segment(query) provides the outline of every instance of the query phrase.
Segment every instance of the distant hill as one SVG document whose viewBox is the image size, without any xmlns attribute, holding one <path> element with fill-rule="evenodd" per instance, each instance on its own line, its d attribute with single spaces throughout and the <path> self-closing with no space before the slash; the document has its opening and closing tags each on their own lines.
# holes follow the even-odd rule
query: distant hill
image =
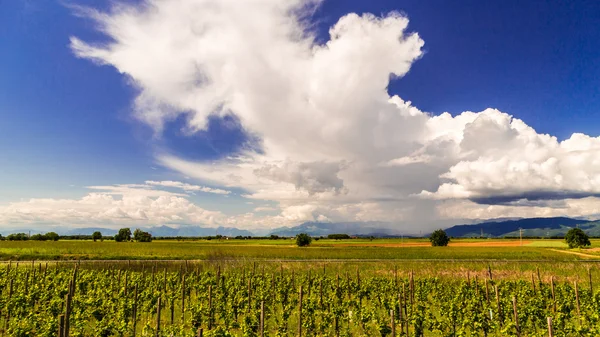
<svg viewBox="0 0 600 337">
<path fill-rule="evenodd" d="M 213 228 L 191 225 L 183 225 L 179 227 L 161 226 L 140 227 L 140 229 L 150 232 L 154 237 L 196 237 L 222 235 L 230 237 L 243 236 L 261 236 L 276 235 L 286 237 L 293 237 L 300 233 L 306 233 L 312 236 L 326 236 L 330 234 L 347 234 L 352 236 L 365 237 L 371 236 L 378 237 L 411 237 L 393 227 L 393 223 L 375 222 L 307 222 L 291 227 L 282 227 L 271 230 L 259 230 L 255 232 L 231 227 L 223 227 Z M 520 219 L 508 218 L 489 220 L 481 223 L 457 225 L 444 229 L 449 236 L 459 238 L 480 237 L 483 231 L 483 237 L 519 237 L 519 228 L 523 228 L 523 235 L 540 237 L 555 236 L 564 236 L 569 229 L 578 226 L 591 236 L 600 237 L 600 221 L 592 221 L 563 217 L 554 217 L 550 218 L 530 218 Z M 105 236 L 111 236 L 116 234 L 118 230 L 106 228 L 82 228 L 52 227 L 47 230 L 31 229 L 5 229 L 0 231 L 2 235 L 20 232 L 35 234 L 54 231 L 61 235 L 89 235 L 98 230 Z M 131 226 L 132 230 L 139 227 Z M 429 235 L 423 231 L 424 236 Z"/>
<path fill-rule="evenodd" d="M 178 228 L 174 228 L 166 226 L 161 226 L 157 227 L 152 227 L 145 229 L 155 237 L 175 237 L 179 236 L 184 237 L 190 237 L 211 236 L 220 235 L 233 237 L 238 236 L 254 236 L 254 233 L 247 230 L 243 230 L 231 227 L 227 227 L 209 228 L 197 226 L 182 226 Z"/>
<path fill-rule="evenodd" d="M 300 225 L 292 227 L 283 227 L 275 229 L 269 234 L 291 237 L 301 233 L 305 233 L 314 236 L 325 236 L 331 234 L 344 234 L 360 236 L 374 236 L 378 237 L 391 236 L 400 236 L 401 233 L 395 230 L 390 228 L 388 223 L 380 222 L 344 222 L 334 223 L 312 222 L 306 222 Z"/>
<path fill-rule="evenodd" d="M 554 217 L 550 218 L 531 218 L 503 221 L 490 221 L 476 224 L 464 225 L 459 225 L 448 228 L 444 231 L 451 237 L 480 237 L 483 231 L 483 237 L 514 237 L 519 236 L 519 228 L 523 228 L 523 236 L 560 236 L 565 235 L 568 230 L 578 225 L 591 236 L 600 235 L 600 222 L 594 222 L 586 220 L 576 219 L 564 217 Z"/>
<path fill-rule="evenodd" d="M 255 236 L 252 232 L 235 228 L 227 227 L 209 228 L 205 227 L 184 225 L 178 228 L 166 226 L 144 227 L 138 227 L 141 229 L 150 233 L 155 237 L 175 237 L 179 236 L 184 237 L 190 237 L 211 236 L 220 235 L 233 237 L 238 236 Z M 31 234 L 44 233 L 50 231 L 54 231 L 61 235 L 90 235 L 97 231 L 101 232 L 103 236 L 114 236 L 119 230 L 107 228 L 71 228 L 57 227 L 55 228 L 51 228 L 46 231 L 23 229 L 11 229 L 1 233 L 5 235 L 22 232 L 26 233 L 31 232 Z M 130 226 L 132 232 L 137 226 Z"/>
</svg>

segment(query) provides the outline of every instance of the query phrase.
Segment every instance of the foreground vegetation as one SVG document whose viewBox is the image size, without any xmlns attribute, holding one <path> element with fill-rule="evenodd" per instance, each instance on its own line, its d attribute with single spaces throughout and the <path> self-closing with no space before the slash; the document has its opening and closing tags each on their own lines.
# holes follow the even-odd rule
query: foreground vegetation
<svg viewBox="0 0 600 337">
<path fill-rule="evenodd" d="M 600 334 L 600 292 L 593 282 L 599 275 L 587 265 L 571 262 L 544 264 L 510 262 L 506 263 L 436 262 L 421 263 L 415 262 L 403 263 L 321 264 L 218 262 L 125 262 L 57 263 L 9 263 L 0 268 L 0 329 L 5 336 L 56 336 L 60 329 L 69 331 L 69 336 L 197 336 L 201 328 L 203 336 L 389 336 L 486 336 L 547 336 L 547 316 L 552 318 L 555 336 L 596 336 Z M 525 269 L 512 269 L 517 266 L 526 265 Z"/>
</svg>

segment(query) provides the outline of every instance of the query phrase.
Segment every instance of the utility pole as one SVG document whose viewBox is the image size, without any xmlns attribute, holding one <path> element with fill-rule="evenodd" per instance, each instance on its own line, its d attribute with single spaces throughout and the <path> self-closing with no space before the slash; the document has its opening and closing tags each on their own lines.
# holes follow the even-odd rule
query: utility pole
<svg viewBox="0 0 600 337">
<path fill-rule="evenodd" d="M 520 236 L 520 246 L 524 245 L 523 244 L 522 239 L 522 228 L 519 228 Z"/>
<path fill-rule="evenodd" d="M 483 238 L 483 228 L 481 228 L 481 233 L 480 238 Z"/>
</svg>

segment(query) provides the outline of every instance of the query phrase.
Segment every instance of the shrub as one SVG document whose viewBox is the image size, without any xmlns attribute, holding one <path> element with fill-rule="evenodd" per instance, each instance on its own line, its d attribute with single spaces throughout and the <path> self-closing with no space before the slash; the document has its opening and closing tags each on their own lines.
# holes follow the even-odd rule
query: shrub
<svg viewBox="0 0 600 337">
<path fill-rule="evenodd" d="M 430 237 L 430 241 L 433 247 L 434 246 L 447 246 L 450 241 L 450 239 L 447 235 L 443 230 L 440 229 L 433 232 Z"/>
<path fill-rule="evenodd" d="M 569 247 L 570 248 L 578 248 L 592 245 L 591 244 L 588 235 L 584 231 L 579 228 L 572 228 L 566 233 L 565 240 Z"/>
<path fill-rule="evenodd" d="M 296 242 L 297 246 L 302 247 L 310 245 L 311 241 L 312 241 L 312 237 L 305 233 L 301 233 L 296 236 Z"/>
</svg>

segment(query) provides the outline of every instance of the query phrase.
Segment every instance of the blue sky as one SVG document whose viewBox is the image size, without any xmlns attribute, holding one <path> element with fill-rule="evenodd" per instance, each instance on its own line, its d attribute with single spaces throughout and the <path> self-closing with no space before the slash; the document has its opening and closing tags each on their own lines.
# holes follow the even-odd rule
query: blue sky
<svg viewBox="0 0 600 337">
<path fill-rule="evenodd" d="M 489 185 L 494 192 L 480 190 L 460 180 L 477 172 L 458 173 L 465 155 L 442 165 L 427 165 L 431 177 L 418 176 L 419 169 L 401 164 L 403 171 L 389 172 L 389 180 L 351 183 L 360 172 L 335 163 L 365 163 L 372 159 L 350 151 L 344 158 L 330 153 L 346 153 L 346 145 L 311 157 L 289 144 L 275 150 L 268 144 L 281 143 L 281 135 L 271 135 L 264 131 L 279 126 L 294 127 L 294 123 L 268 125 L 268 115 L 250 109 L 268 110 L 272 107 L 256 104 L 246 112 L 234 111 L 231 97 L 218 106 L 227 108 L 207 118 L 185 104 L 175 108 L 176 118 L 165 111 L 160 117 L 165 127 L 157 133 L 156 126 L 134 114 L 136 97 L 142 93 L 163 90 L 149 84 L 130 68 L 131 62 L 106 57 L 101 65 L 84 51 L 78 54 L 71 38 L 95 45 L 111 45 L 133 49 L 133 44 L 99 30 L 99 23 L 67 2 L 41 1 L 0 1 L 0 204 L 5 213 L 28 210 L 30 218 L 1 217 L 9 226 L 39 222 L 88 226 L 85 220 L 47 219 L 21 203 L 30 199 L 72 200 L 67 204 L 54 203 L 60 210 L 79 209 L 71 204 L 91 193 L 89 186 L 141 185 L 146 181 L 172 181 L 230 191 L 226 194 L 183 191 L 167 184 L 131 188 L 167 191 L 204 211 L 219 213 L 212 218 L 138 217 L 135 223 L 168 224 L 236 225 L 249 227 L 291 225 L 306 221 L 390 221 L 406 227 L 413 223 L 451 222 L 478 217 L 548 214 L 560 214 L 568 203 L 568 215 L 595 216 L 597 212 L 579 204 L 593 201 L 596 186 L 584 186 L 570 178 L 583 176 L 593 181 L 598 173 L 588 156 L 584 161 L 590 167 L 587 172 L 571 172 L 569 162 L 579 162 L 563 152 L 528 163 L 533 166 L 556 157 L 560 183 L 523 188 L 515 178 L 514 185 Z M 298 25 L 314 38 L 313 46 L 323 45 L 330 40 L 329 29 L 348 13 L 371 13 L 381 19 L 396 10 L 411 21 L 403 36 L 416 32 L 424 43 L 418 56 L 409 58 L 410 70 L 391 77 L 386 93 L 391 97 L 397 95 L 431 117 L 447 111 L 455 117 L 466 111 L 481 112 L 490 107 L 519 119 L 538 133 L 556 136 L 559 142 L 570 138 L 573 133 L 585 133 L 595 145 L 600 127 L 595 122 L 600 116 L 600 3 L 593 1 L 524 2 L 520 1 L 356 1 L 326 0 Z M 231 157 L 249 159 L 266 167 L 253 166 L 249 173 L 268 172 L 264 186 L 248 180 L 236 184 L 207 173 L 206 165 L 218 165 L 220 172 L 239 172 L 240 162 L 231 164 Z M 410 153 L 418 145 L 428 149 L 432 146 L 421 139 L 403 140 L 407 151 L 389 150 L 402 163 L 422 162 L 424 152 Z M 504 196 L 518 204 L 500 205 L 496 212 L 482 215 L 473 199 Z M 562 201 L 561 206 L 527 197 L 540 191 L 560 194 L 583 191 L 583 198 Z M 118 22 L 118 9 L 111 11 L 111 1 L 83 1 L 76 4 L 108 13 Z M 159 4 L 155 22 L 141 22 L 160 31 L 176 21 L 158 19 L 170 2 Z M 472 202 L 473 214 L 455 214 L 452 202 Z M 444 178 L 463 193 L 442 198 Z M 413 213 L 424 209 L 436 208 L 437 217 L 416 220 Z M 493 154 L 468 159 L 500 162 L 505 156 L 500 148 Z M 239 6 L 234 2 L 222 3 L 223 20 Z M 400 176 L 424 181 L 423 185 L 406 187 Z M 380 63 L 379 55 L 365 55 L 364 65 Z M 332 134 L 320 141 L 331 143 L 348 142 Z M 435 198 L 413 198 L 421 190 L 436 194 Z M 295 194 L 288 197 L 263 192 L 278 189 Z M 148 70 L 164 68 L 169 61 L 158 60 Z M 252 68 L 253 57 L 241 58 L 240 65 Z M 379 188 L 361 195 L 361 183 Z M 393 206 L 377 204 L 382 197 L 397 201 Z M 195 61 L 201 69 L 214 66 L 204 59 Z M 117 227 L 122 220 L 97 217 Z M 239 89 L 237 93 L 244 97 L 260 94 Z M 284 71 L 275 75 L 264 73 L 265 78 L 287 77 Z M 282 4 L 292 7 L 303 1 L 283 0 Z M 128 2 L 144 12 L 143 2 Z M 403 212 L 407 215 L 396 218 L 384 214 Z M 484 126 L 477 137 L 488 139 Z M 106 212 L 100 206 L 84 212 Z M 118 201 L 126 195 L 108 193 Z M 308 134 L 317 129 L 307 127 L 302 134 Z M 597 151 L 596 145 L 585 146 L 586 150 Z M 151 193 L 147 197 L 154 201 L 160 195 Z M 266 50 L 274 46 L 256 43 Z M 113 206 L 127 214 L 125 206 Z M 198 1 L 200 8 L 210 1 Z M 210 122 L 190 121 L 194 117 Z M 362 210 L 347 213 L 354 206 Z M 174 88 L 163 88 L 172 95 Z M 456 172 L 439 179 L 445 172 Z M 277 110 L 278 117 L 288 112 Z M 345 135 L 358 131 L 353 127 Z M 199 51 L 205 46 L 198 40 Z M 236 85 L 223 83 L 227 89 Z M 235 78 L 246 78 L 241 72 Z"/>
</svg>

